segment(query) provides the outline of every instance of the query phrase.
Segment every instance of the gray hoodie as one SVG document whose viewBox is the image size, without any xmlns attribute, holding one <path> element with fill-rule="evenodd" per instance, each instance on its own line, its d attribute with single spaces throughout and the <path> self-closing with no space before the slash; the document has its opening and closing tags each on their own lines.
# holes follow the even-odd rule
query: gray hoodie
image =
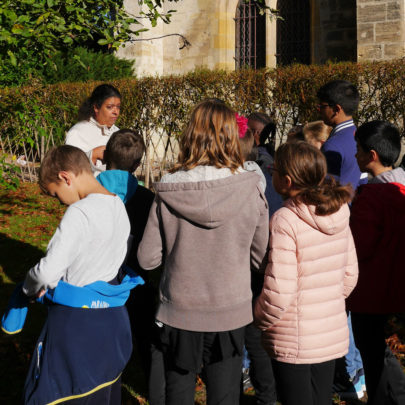
<svg viewBox="0 0 405 405">
<path fill-rule="evenodd" d="M 214 332 L 231 330 L 244 326 L 252 321 L 252 297 L 250 285 L 250 267 L 259 268 L 266 254 L 268 243 L 269 224 L 267 204 L 259 185 L 260 179 L 256 173 L 246 172 L 214 180 L 196 181 L 175 183 L 171 182 L 155 184 L 156 197 L 151 209 L 143 238 L 138 249 L 138 261 L 144 269 L 154 269 L 164 261 L 164 270 L 160 285 L 160 305 L 156 318 L 167 325 L 184 330 Z"/>
<path fill-rule="evenodd" d="M 399 183 L 405 185 L 405 171 L 400 167 L 398 167 L 398 168 L 384 172 L 379 175 L 376 176 L 369 181 L 369 184 L 384 183 Z"/>
</svg>

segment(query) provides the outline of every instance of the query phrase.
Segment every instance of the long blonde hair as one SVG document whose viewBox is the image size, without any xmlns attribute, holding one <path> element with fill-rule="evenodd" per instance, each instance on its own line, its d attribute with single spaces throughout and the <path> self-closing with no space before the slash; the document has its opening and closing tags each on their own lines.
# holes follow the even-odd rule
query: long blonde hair
<svg viewBox="0 0 405 405">
<path fill-rule="evenodd" d="M 194 109 L 189 122 L 182 135 L 180 142 L 180 151 L 178 157 L 178 161 L 170 172 L 175 172 L 179 170 L 190 170 L 199 165 L 208 166 L 214 166 L 218 168 L 228 168 L 233 172 L 243 165 L 243 161 L 238 136 L 238 128 L 235 116 L 235 112 L 223 103 L 212 99 L 201 101 Z"/>
</svg>

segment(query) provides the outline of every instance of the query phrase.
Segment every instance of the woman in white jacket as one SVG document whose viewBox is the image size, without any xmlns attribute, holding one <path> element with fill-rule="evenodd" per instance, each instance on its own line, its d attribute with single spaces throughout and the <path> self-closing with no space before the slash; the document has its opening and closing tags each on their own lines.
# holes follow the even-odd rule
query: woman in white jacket
<svg viewBox="0 0 405 405">
<path fill-rule="evenodd" d="M 65 144 L 75 146 L 84 151 L 90 159 L 92 169 L 95 175 L 106 169 L 103 163 L 103 158 L 105 147 L 111 135 L 120 129 L 114 125 L 120 113 L 121 103 L 121 95 L 117 89 L 113 86 L 108 84 L 103 84 L 96 87 L 89 98 L 84 101 L 79 110 L 79 122 L 70 129 L 67 134 Z"/>
</svg>

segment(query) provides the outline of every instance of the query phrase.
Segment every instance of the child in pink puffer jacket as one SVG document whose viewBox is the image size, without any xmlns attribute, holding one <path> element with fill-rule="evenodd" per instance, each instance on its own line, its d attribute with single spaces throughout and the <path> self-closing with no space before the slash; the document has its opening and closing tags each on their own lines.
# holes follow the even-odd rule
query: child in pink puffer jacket
<svg viewBox="0 0 405 405">
<path fill-rule="evenodd" d="M 283 405 L 306 404 L 329 405 L 331 402 L 335 360 L 347 354 L 349 342 L 345 300 L 356 285 L 358 273 L 356 253 L 349 225 L 349 209 L 347 203 L 351 197 L 350 186 L 341 186 L 332 179 L 326 179 L 327 167 L 325 158 L 319 150 L 303 141 L 281 145 L 275 155 L 273 182 L 276 191 L 286 199 L 284 206 L 273 215 L 270 222 L 270 249 L 263 290 L 255 304 L 254 312 L 256 325 L 262 330 L 262 343 L 272 359 L 278 394 Z"/>
</svg>

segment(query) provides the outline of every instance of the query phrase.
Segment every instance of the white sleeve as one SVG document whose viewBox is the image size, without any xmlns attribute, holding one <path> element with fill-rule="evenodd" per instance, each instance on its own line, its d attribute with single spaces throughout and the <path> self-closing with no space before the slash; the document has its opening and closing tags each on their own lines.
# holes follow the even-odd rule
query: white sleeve
<svg viewBox="0 0 405 405">
<path fill-rule="evenodd" d="M 40 260 L 40 262 L 30 269 L 24 281 L 23 290 L 26 295 L 33 296 L 42 289 L 54 288 L 58 283 L 66 274 L 68 269 L 75 260 L 81 253 L 81 241 L 86 239 L 88 225 L 86 217 L 82 211 L 75 207 L 71 206 L 67 210 L 60 223 L 56 231 L 48 245 L 46 256 Z"/>
<path fill-rule="evenodd" d="M 93 146 L 92 143 L 93 138 L 92 133 L 92 129 L 89 125 L 81 124 L 83 123 L 78 123 L 69 130 L 66 135 L 65 144 L 68 145 L 74 146 L 80 149 L 84 152 L 91 158 L 91 153 L 95 146 L 100 146 L 98 145 Z"/>
</svg>

